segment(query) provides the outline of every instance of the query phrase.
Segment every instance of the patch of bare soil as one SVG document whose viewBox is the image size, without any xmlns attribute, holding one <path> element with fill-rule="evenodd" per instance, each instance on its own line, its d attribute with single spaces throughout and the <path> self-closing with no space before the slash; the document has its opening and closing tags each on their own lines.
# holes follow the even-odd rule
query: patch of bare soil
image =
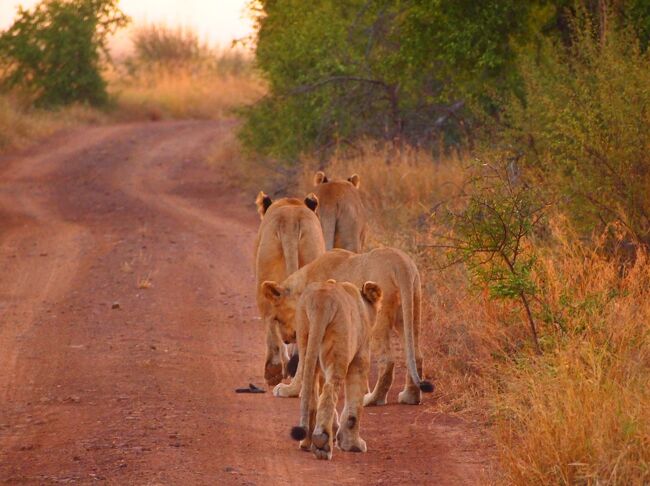
<svg viewBox="0 0 650 486">
<path fill-rule="evenodd" d="M 0 481 L 10 484 L 193 484 L 269 485 L 274 484 L 478 484 L 489 464 L 478 429 L 457 419 L 434 413 L 432 404 L 415 407 L 393 405 L 365 410 L 361 429 L 370 449 L 366 455 L 336 452 L 332 462 L 316 461 L 311 454 L 300 452 L 288 433 L 298 419 L 298 400 L 273 398 L 271 394 L 234 394 L 234 389 L 252 383 L 263 385 L 263 330 L 253 302 L 252 245 L 258 222 L 252 200 L 229 187 L 204 162 L 205 149 L 229 133 L 232 121 L 135 124 L 85 129 L 55 138 L 32 150 L 0 159 Z"/>
</svg>

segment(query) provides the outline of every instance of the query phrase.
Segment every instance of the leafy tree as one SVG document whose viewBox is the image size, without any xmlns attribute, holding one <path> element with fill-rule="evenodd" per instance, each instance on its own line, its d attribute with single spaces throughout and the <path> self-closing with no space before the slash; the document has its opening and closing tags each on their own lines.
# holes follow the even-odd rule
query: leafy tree
<svg viewBox="0 0 650 486">
<path fill-rule="evenodd" d="M 75 102 L 85 102 L 95 105 L 104 104 L 107 100 L 106 83 L 101 75 L 101 59 L 108 56 L 107 47 L 108 36 L 129 21 L 117 6 L 118 0 L 43 0 L 30 10 L 19 7 L 17 17 L 12 26 L 0 35 L 0 60 L 4 72 L 3 83 L 6 87 L 23 89 L 33 96 L 38 105 L 47 106 L 65 105 Z"/>
<path fill-rule="evenodd" d="M 431 144 L 443 136 L 455 142 L 470 135 L 468 108 L 477 105 L 489 110 L 495 94 L 503 90 L 512 90 L 519 83 L 515 65 L 515 44 L 529 42 L 531 22 L 546 23 L 552 15 L 539 7 L 543 2 L 521 2 L 517 0 L 438 0 L 376 1 L 358 0 L 303 2 L 297 0 L 258 2 L 257 64 L 271 85 L 269 96 L 247 112 L 241 138 L 253 149 L 279 157 L 294 157 L 300 153 L 365 136 L 398 143 Z"/>
<path fill-rule="evenodd" d="M 571 19 L 580 10 L 588 10 L 605 29 L 611 19 L 623 19 L 637 31 L 644 49 L 650 32 L 650 8 L 647 0 L 377 0 L 318 0 L 314 2 L 260 0 L 253 2 L 257 17 L 257 64 L 271 88 L 267 97 L 245 112 L 246 121 L 240 135 L 247 146 L 259 152 L 282 158 L 295 159 L 300 153 L 326 149 L 334 144 L 351 143 L 363 137 L 392 142 L 436 146 L 441 139 L 448 143 L 472 142 L 480 125 L 500 123 L 504 95 L 526 96 L 520 65 L 521 58 L 539 59 L 545 39 L 558 39 L 566 49 L 573 43 Z"/>
<path fill-rule="evenodd" d="M 635 33 L 635 25 L 619 28 L 614 24 L 623 20 L 613 12 L 604 28 L 599 18 L 584 11 L 571 20 L 571 44 L 567 47 L 549 41 L 542 46 L 540 60 L 524 59 L 520 64 L 526 93 L 525 100 L 516 99 L 505 109 L 504 119 L 508 128 L 502 134 L 503 144 L 514 148 L 519 154 L 520 165 L 525 169 L 531 182 L 565 201 L 564 206 L 580 231 L 588 233 L 598 226 L 601 231 L 614 222 L 626 228 L 629 237 L 638 243 L 650 245 L 650 198 L 647 191 L 650 186 L 650 67 L 650 54 Z"/>
</svg>

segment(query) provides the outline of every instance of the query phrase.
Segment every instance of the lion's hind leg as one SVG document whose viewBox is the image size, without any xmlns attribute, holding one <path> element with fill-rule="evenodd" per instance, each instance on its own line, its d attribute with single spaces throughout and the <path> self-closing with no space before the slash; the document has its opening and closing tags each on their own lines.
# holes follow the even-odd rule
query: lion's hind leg
<svg viewBox="0 0 650 486">
<path fill-rule="evenodd" d="M 345 385 L 345 406 L 341 418 L 341 423 L 337 435 L 337 445 L 341 450 L 351 452 L 367 452 L 366 442 L 359 436 L 360 422 L 364 396 L 364 392 L 367 380 L 369 365 L 368 356 L 364 357 L 357 355 L 348 368 Z"/>
<path fill-rule="evenodd" d="M 372 392 L 365 395 L 363 402 L 364 406 L 370 406 L 385 405 L 387 401 L 387 395 L 392 384 L 394 375 L 394 358 L 390 346 L 390 333 L 392 321 L 394 317 L 392 312 L 385 312 L 383 308 L 377 316 L 376 324 L 372 332 L 372 359 L 376 361 L 378 366 L 378 379 Z"/>
<path fill-rule="evenodd" d="M 316 415 L 316 423 L 312 435 L 312 450 L 318 459 L 322 459 L 331 460 L 332 456 L 334 434 L 333 429 L 333 425 L 341 379 L 337 375 L 327 380 L 324 385 L 319 399 L 318 408 Z"/>
<path fill-rule="evenodd" d="M 300 449 L 306 451 L 310 451 L 312 447 L 312 439 L 313 431 L 315 426 L 318 403 L 319 391 L 322 385 L 321 374 L 319 369 L 317 369 L 314 378 L 314 385 L 309 406 L 309 423 L 307 435 L 299 444 Z"/>
</svg>

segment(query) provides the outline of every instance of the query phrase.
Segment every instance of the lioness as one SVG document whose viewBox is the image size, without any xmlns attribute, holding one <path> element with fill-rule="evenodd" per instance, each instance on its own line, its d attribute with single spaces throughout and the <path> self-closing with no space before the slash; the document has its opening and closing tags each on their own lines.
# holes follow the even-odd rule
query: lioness
<svg viewBox="0 0 650 486">
<path fill-rule="evenodd" d="M 318 212 L 322 227 L 325 241 L 326 249 L 341 248 L 360 253 L 363 249 L 365 242 L 367 228 L 366 221 L 366 212 L 359 193 L 360 178 L 356 173 L 346 180 L 329 180 L 323 172 L 319 171 L 314 175 L 315 194 L 319 200 Z"/>
<path fill-rule="evenodd" d="M 402 251 L 392 248 L 381 248 L 361 255 L 340 249 L 329 251 L 287 278 L 281 285 L 271 281 L 280 296 L 272 302 L 274 308 L 271 312 L 276 323 L 281 322 L 288 326 L 295 326 L 295 315 L 297 302 L 305 288 L 312 282 L 321 282 L 331 279 L 350 282 L 359 286 L 368 281 L 376 282 L 383 291 L 383 300 L 372 334 L 372 353 L 378 364 L 378 379 L 373 391 L 365 396 L 363 405 L 384 405 L 393 380 L 394 360 L 390 346 L 390 332 L 393 327 L 403 334 L 407 371 L 405 388 L 398 396 L 398 402 L 408 404 L 420 404 L 421 392 L 433 392 L 433 384 L 422 380 L 422 357 L 419 346 L 419 335 L 421 316 L 421 288 L 420 275 L 414 262 Z M 278 384 L 273 391 L 275 396 L 287 397 L 298 396 L 301 387 L 300 378 L 303 363 L 299 361 L 297 374 L 290 384 Z M 274 350 L 269 350 L 270 356 Z"/>
<path fill-rule="evenodd" d="M 261 284 L 266 280 L 283 280 L 302 266 L 312 261 L 325 252 L 322 232 L 318 218 L 315 213 L 318 203 L 317 197 L 311 193 L 303 202 L 298 199 L 286 198 L 273 202 L 269 196 L 260 191 L 256 202 L 261 221 L 255 243 L 254 258 L 256 282 L 257 303 L 261 318 L 267 324 L 267 354 L 265 364 L 265 379 L 270 386 L 278 384 L 287 374 L 288 357 L 284 346 L 269 320 L 271 306 L 261 293 Z"/>
<path fill-rule="evenodd" d="M 293 438 L 301 441 L 301 449 L 310 447 L 318 459 L 331 459 L 335 429 L 338 447 L 344 451 L 367 452 L 366 442 L 359 436 L 361 410 L 369 372 L 370 334 L 380 305 L 382 290 L 373 282 L 365 282 L 360 290 L 352 283 L 330 280 L 325 283 L 312 283 L 306 287 L 297 304 L 295 330 L 285 322 L 278 323 L 281 336 L 286 341 L 297 339 L 303 373 L 301 396 L 300 426 L 294 427 L 291 432 Z M 281 292 L 274 282 L 264 282 L 263 287 L 266 297 L 273 302 L 281 298 Z M 341 384 L 345 384 L 345 404 L 339 426 L 335 416 Z M 319 397 L 319 384 L 323 379 L 322 390 Z"/>
</svg>

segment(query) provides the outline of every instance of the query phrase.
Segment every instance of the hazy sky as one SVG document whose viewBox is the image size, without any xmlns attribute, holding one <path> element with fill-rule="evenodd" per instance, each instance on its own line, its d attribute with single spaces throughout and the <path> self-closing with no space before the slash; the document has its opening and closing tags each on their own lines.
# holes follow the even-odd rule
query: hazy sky
<svg viewBox="0 0 650 486">
<path fill-rule="evenodd" d="M 120 0 L 121 9 L 132 17 L 135 24 L 146 22 L 164 22 L 171 25 L 180 25 L 192 27 L 198 31 L 202 38 L 216 44 L 229 45 L 233 39 L 241 38 L 251 33 L 252 29 L 252 23 L 246 16 L 246 8 L 247 0 Z M 0 29 L 4 29 L 10 25 L 15 14 L 16 6 L 20 5 L 27 7 L 34 5 L 39 0 L 0 0 Z"/>
</svg>

